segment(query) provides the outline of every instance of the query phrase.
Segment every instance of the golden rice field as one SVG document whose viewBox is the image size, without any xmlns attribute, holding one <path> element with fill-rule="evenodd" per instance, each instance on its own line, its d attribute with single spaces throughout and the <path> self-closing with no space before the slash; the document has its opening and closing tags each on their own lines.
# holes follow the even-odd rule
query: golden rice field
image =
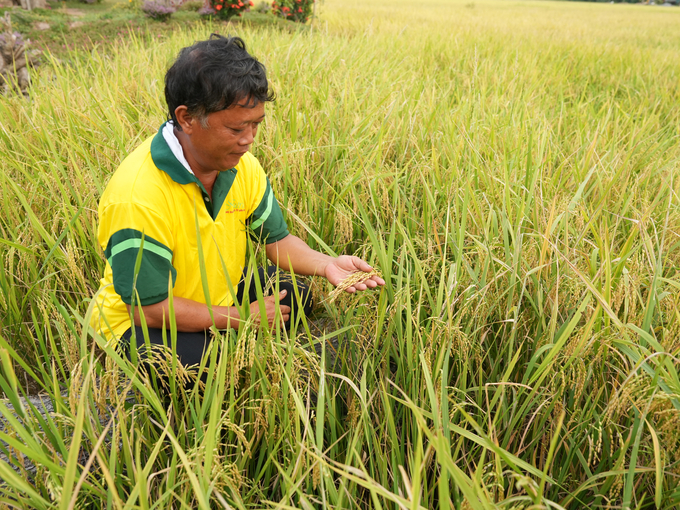
<svg viewBox="0 0 680 510">
<path fill-rule="evenodd" d="M 635 5 L 497 0 L 324 0 L 310 29 L 289 31 L 240 25 L 196 25 L 153 44 L 140 39 L 49 60 L 35 72 L 31 98 L 0 96 L 0 340 L 1 438 L 0 504 L 10 508 L 203 508 L 579 509 L 680 507 L 680 86 L 680 8 Z M 293 231 L 325 253 L 358 253 L 380 270 L 388 285 L 380 292 L 326 299 L 333 289 L 318 281 L 315 320 L 334 325 L 320 336 L 304 324 L 293 335 L 242 330 L 217 336 L 204 391 L 176 389 L 171 400 L 159 397 L 150 381 L 86 327 L 89 305 L 105 261 L 96 241 L 96 205 L 108 179 L 126 153 L 157 130 L 164 118 L 163 73 L 180 48 L 213 32 L 239 34 L 266 65 L 277 95 L 254 149 L 268 173 Z M 19 398 L 37 384 L 56 411 L 45 416 Z M 329 364 L 332 337 L 342 337 L 336 365 Z M 253 246 L 253 264 L 263 255 Z"/>
</svg>

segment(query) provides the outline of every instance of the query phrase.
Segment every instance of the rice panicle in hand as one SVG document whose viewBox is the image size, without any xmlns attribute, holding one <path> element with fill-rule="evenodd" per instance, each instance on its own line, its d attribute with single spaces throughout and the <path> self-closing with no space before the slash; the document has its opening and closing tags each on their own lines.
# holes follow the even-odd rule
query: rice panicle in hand
<svg viewBox="0 0 680 510">
<path fill-rule="evenodd" d="M 380 271 L 374 269 L 369 272 L 359 271 L 355 271 L 351 273 L 343 280 L 337 286 L 329 295 L 328 299 L 328 303 L 332 303 L 344 292 L 349 288 L 357 284 L 365 281 L 374 276 L 383 277 Z"/>
</svg>

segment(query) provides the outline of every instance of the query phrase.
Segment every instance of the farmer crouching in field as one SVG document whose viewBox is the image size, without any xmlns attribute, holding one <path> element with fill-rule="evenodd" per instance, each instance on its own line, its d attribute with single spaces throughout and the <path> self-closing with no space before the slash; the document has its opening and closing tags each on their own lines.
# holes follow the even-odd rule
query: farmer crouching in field
<svg viewBox="0 0 680 510">
<path fill-rule="evenodd" d="M 100 201 L 98 239 L 108 259 L 91 325 L 114 342 L 120 340 L 130 355 L 130 339 L 135 337 L 138 349 L 145 344 L 140 318 L 141 307 L 152 344 L 162 344 L 164 332 L 169 339 L 169 289 L 170 278 L 177 334 L 177 355 L 184 366 L 199 364 L 210 339 L 209 328 L 238 328 L 243 322 L 227 283 L 237 284 L 237 303 L 247 298 L 254 320 L 260 321 L 254 278 L 244 279 L 247 235 L 264 244 L 268 259 L 282 269 L 300 275 L 322 275 L 336 286 L 353 271 L 371 272 L 371 266 L 355 256 L 329 257 L 310 248 L 305 242 L 290 233 L 266 175 L 256 158 L 249 152 L 260 124 L 265 120 L 265 103 L 274 99 L 263 65 L 247 53 L 243 40 L 214 35 L 183 50 L 165 76 L 165 93 L 170 120 L 163 124 L 156 135 L 146 140 L 124 160 L 112 177 Z M 288 324 L 293 314 L 311 311 L 311 292 L 300 283 L 296 292 L 290 279 L 281 275 L 280 293 L 264 298 L 268 325 Z M 209 313 L 202 281 L 198 245 L 200 242 L 215 323 Z M 374 276 L 347 289 L 350 293 L 385 284 L 382 278 Z M 262 287 L 277 270 L 276 266 L 258 271 Z M 135 267 L 141 245 L 141 262 L 135 282 Z M 129 313 L 135 290 L 134 325 Z M 278 300 L 280 315 L 277 319 L 275 311 Z"/>
</svg>

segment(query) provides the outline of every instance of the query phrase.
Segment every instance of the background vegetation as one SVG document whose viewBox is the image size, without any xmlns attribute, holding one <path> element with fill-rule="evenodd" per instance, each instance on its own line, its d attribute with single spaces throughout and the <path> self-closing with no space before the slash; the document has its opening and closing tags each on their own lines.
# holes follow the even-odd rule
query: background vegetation
<svg viewBox="0 0 680 510">
<path fill-rule="evenodd" d="M 116 44 L 50 59 L 34 73 L 31 97 L 0 97 L 0 267 L 0 348 L 3 428 L 0 497 L 6 506 L 28 508 L 317 508 L 672 508 L 680 504 L 680 288 L 679 134 L 680 13 L 661 7 L 567 3 L 434 0 L 417 6 L 403 0 L 325 1 L 309 31 L 291 31 L 265 26 L 198 26 L 176 31 L 158 41 L 133 37 Z M 388 282 L 384 290 L 320 304 L 314 320 L 332 324 L 321 337 L 302 323 L 291 336 L 242 329 L 238 334 L 215 336 L 224 356 L 209 358 L 206 388 L 187 393 L 178 382 L 170 399 L 160 398 L 147 379 L 83 326 L 105 261 L 96 242 L 96 201 L 122 157 L 156 130 L 165 117 L 161 90 L 164 71 L 180 48 L 217 30 L 237 31 L 266 65 L 279 99 L 270 108 L 254 151 L 266 168 L 294 232 L 327 253 L 357 252 L 381 269 Z M 18 400 L 34 383 L 56 407 L 45 419 L 31 404 Z M 338 365 L 317 356 L 314 342 L 330 354 L 329 337 L 342 337 Z M 176 380 L 181 382 L 181 368 L 170 364 Z M 331 289 L 317 282 L 319 298 Z"/>
</svg>

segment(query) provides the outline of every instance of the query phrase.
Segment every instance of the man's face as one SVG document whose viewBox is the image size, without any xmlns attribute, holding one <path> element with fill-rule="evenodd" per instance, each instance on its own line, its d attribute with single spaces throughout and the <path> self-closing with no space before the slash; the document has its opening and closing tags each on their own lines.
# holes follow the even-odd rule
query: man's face
<svg viewBox="0 0 680 510">
<path fill-rule="evenodd" d="M 230 169 L 236 166 L 243 155 L 250 149 L 257 132 L 259 125 L 265 118 L 264 103 L 260 102 L 254 107 L 245 100 L 243 100 L 237 104 L 225 110 L 208 114 L 207 119 L 208 127 L 204 127 L 197 121 L 192 123 L 191 130 L 184 129 L 191 142 L 191 156 L 198 165 L 201 172 L 221 171 Z"/>
</svg>

